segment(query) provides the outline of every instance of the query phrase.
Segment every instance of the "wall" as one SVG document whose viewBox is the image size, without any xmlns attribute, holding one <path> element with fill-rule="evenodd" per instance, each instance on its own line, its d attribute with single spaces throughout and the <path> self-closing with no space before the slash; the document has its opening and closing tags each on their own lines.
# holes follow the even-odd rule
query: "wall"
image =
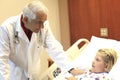
<svg viewBox="0 0 120 80">
<path fill-rule="evenodd" d="M 70 46 L 70 37 L 69 26 L 69 22 L 68 9 L 68 2 L 67 1 L 69 0 L 59 0 L 59 9 L 60 17 L 60 21 L 61 35 L 61 42 L 64 47 L 64 50 L 67 50 Z"/>
</svg>

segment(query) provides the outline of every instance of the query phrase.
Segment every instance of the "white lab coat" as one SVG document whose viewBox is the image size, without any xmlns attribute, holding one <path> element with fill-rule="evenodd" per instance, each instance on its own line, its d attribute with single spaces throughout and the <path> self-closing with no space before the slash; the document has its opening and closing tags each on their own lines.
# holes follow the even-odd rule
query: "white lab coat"
<svg viewBox="0 0 120 80">
<path fill-rule="evenodd" d="M 69 61 L 67 59 L 65 55 L 62 47 L 58 41 L 54 38 L 49 27 L 48 21 L 45 21 L 44 25 L 44 29 L 40 29 L 42 30 L 38 33 L 34 33 L 33 32 L 30 43 L 29 41 L 22 28 L 21 29 L 20 20 L 20 16 L 22 15 L 17 15 L 19 16 L 12 17 L 8 19 L 1 25 L 0 30 L 0 80 L 27 80 L 28 76 L 31 77 L 32 77 L 33 80 L 40 80 L 40 78 L 39 78 L 41 74 L 40 73 L 40 54 L 42 50 L 43 47 L 45 47 L 49 54 L 52 58 L 58 65 L 60 67 L 64 70 L 70 69 L 70 66 L 69 68 L 64 65 L 69 65 Z M 14 30 L 17 31 L 18 31 L 18 40 L 14 37 Z M 17 44 L 16 41 L 18 41 L 19 42 Z M 16 30 L 13 28 L 16 27 Z"/>
</svg>

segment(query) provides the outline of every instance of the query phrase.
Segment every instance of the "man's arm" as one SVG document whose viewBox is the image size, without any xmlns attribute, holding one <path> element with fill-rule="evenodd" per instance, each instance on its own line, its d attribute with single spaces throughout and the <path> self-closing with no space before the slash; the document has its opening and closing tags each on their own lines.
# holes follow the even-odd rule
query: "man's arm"
<svg viewBox="0 0 120 80">
<path fill-rule="evenodd" d="M 45 28 L 47 28 L 47 30 L 45 34 L 45 41 L 44 41 L 46 45 L 46 49 L 49 54 L 49 55 L 52 59 L 58 66 L 59 67 L 63 70 L 61 71 L 66 71 L 70 70 L 72 65 L 71 64 L 65 53 L 63 49 L 63 47 L 60 43 L 60 42 L 57 41 L 53 35 L 50 29 L 49 24 L 46 24 Z"/>
</svg>

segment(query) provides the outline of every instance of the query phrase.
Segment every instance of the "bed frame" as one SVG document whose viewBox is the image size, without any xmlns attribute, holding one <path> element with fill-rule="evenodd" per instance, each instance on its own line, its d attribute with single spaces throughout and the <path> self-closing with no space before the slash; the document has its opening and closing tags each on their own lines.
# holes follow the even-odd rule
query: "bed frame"
<svg viewBox="0 0 120 80">
<path fill-rule="evenodd" d="M 79 54 L 80 56 L 80 52 L 88 45 L 89 41 L 89 40 L 83 38 L 78 40 L 66 51 L 64 52 L 68 55 L 66 56 L 71 60 L 69 61 L 73 61 Z M 54 79 L 53 72 L 57 67 L 58 66 L 54 63 L 43 73 L 42 74 L 40 77 L 41 79 L 39 80 L 46 80 L 46 78 L 49 80 L 53 80 Z M 82 44 L 82 45 L 79 49 L 79 45 Z M 84 43 L 84 44 L 83 45 L 83 43 Z M 74 55 L 73 56 L 73 54 L 74 54 Z"/>
</svg>

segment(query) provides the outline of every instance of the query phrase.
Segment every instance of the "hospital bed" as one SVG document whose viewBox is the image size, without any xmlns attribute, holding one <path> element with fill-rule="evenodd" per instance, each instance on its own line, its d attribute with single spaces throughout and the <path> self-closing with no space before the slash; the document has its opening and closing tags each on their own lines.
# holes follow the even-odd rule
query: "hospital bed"
<svg viewBox="0 0 120 80">
<path fill-rule="evenodd" d="M 120 78 L 119 73 L 120 75 L 120 41 L 115 40 L 111 39 L 107 39 L 94 36 L 92 36 L 90 41 L 89 41 L 86 39 L 80 39 L 73 44 L 66 52 L 66 53 L 68 57 L 71 61 L 73 65 L 77 68 L 83 69 L 87 69 L 91 67 L 91 64 L 93 60 L 98 49 L 103 48 L 111 48 L 115 50 L 118 54 L 118 58 L 116 63 L 113 67 L 111 71 L 108 73 L 112 76 L 114 76 L 114 80 L 119 80 Z M 45 77 L 48 77 L 49 79 L 50 80 L 66 80 L 65 77 L 66 76 L 71 76 L 67 74 L 70 74 L 66 72 L 67 73 L 62 73 L 57 76 L 56 79 L 53 75 L 53 71 L 57 68 L 57 66 L 55 63 L 51 65 L 41 76 L 41 80 L 45 80 Z M 83 41 L 84 43 L 84 45 L 80 48 L 77 46 L 82 43 Z"/>
</svg>

